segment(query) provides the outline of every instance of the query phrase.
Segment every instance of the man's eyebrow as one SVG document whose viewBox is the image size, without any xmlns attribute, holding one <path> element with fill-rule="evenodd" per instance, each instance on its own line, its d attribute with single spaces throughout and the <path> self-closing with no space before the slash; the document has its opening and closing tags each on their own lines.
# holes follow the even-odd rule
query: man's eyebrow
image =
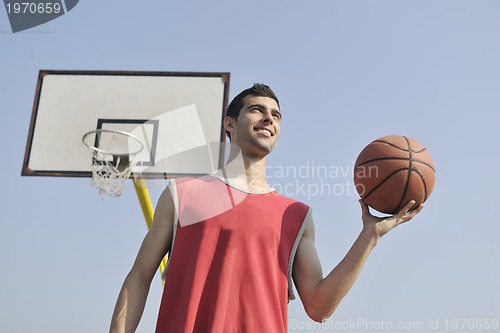
<svg viewBox="0 0 500 333">
<path fill-rule="evenodd" d="M 256 103 L 248 106 L 248 109 L 258 108 L 259 109 L 267 109 L 266 105 L 258 103 Z M 280 110 L 276 108 L 272 108 L 271 112 L 280 114 L 279 115 L 281 119 L 282 116 Z"/>
<path fill-rule="evenodd" d="M 248 106 L 249 109 L 256 108 L 262 109 L 266 109 L 266 106 L 264 104 L 256 103 L 254 104 L 252 104 Z"/>
</svg>

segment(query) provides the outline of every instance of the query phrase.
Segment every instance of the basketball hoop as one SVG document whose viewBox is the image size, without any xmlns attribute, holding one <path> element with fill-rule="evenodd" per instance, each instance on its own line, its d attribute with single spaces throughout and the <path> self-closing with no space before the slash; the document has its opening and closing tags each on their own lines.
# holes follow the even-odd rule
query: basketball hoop
<svg viewBox="0 0 500 333">
<path fill-rule="evenodd" d="M 136 164 L 135 159 L 139 153 L 143 150 L 144 144 L 135 136 L 127 132 L 114 130 L 97 129 L 97 130 L 90 131 L 83 135 L 82 140 L 92 159 L 92 180 L 91 185 L 99 189 L 99 193 L 103 196 L 109 196 L 116 197 L 121 195 L 126 182 L 129 178 L 132 171 L 132 167 Z M 92 137 L 94 139 L 91 144 Z"/>
</svg>

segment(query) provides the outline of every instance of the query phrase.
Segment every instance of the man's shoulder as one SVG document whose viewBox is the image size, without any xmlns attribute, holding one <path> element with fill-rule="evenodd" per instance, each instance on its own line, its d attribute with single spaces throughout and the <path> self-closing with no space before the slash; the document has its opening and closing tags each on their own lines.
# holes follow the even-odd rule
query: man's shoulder
<svg viewBox="0 0 500 333">
<path fill-rule="evenodd" d="M 291 209 L 304 211 L 308 211 L 310 208 L 307 204 L 297 199 L 290 197 L 284 195 L 274 190 L 273 194 L 276 198 Z"/>
<path fill-rule="evenodd" d="M 175 183 L 176 186 L 191 187 L 193 187 L 214 184 L 217 180 L 217 178 L 215 178 L 209 175 L 205 175 L 201 176 L 187 176 L 174 178 L 170 179 L 170 184 Z"/>
<path fill-rule="evenodd" d="M 280 193 L 279 191 L 275 190 L 273 192 L 275 196 L 279 197 L 282 200 L 289 202 L 299 203 L 305 205 L 306 205 L 305 203 L 299 200 L 292 197 L 287 196 Z"/>
<path fill-rule="evenodd" d="M 216 178 L 209 175 L 205 175 L 197 177 L 186 177 L 176 178 L 170 181 L 169 188 L 170 186 L 171 191 L 175 191 L 178 195 L 191 196 L 195 195 L 196 196 L 219 195 L 222 193 L 225 193 L 225 184 Z"/>
</svg>

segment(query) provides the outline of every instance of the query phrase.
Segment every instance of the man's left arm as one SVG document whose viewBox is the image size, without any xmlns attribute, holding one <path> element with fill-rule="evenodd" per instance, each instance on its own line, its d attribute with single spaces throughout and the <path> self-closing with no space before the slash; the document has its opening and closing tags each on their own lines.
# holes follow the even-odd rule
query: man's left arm
<svg viewBox="0 0 500 333">
<path fill-rule="evenodd" d="M 319 258 L 314 245 L 315 234 L 313 220 L 309 220 L 297 250 L 294 261 L 293 272 L 293 279 L 307 314 L 315 321 L 321 322 L 331 316 L 357 279 L 369 255 L 382 236 L 400 224 L 409 221 L 423 209 L 423 204 L 410 212 L 409 210 L 415 202 L 411 201 L 395 215 L 385 218 L 381 218 L 371 215 L 365 203 L 360 200 L 362 211 L 363 228 L 358 237 L 346 255 L 338 265 L 324 278 Z"/>
</svg>

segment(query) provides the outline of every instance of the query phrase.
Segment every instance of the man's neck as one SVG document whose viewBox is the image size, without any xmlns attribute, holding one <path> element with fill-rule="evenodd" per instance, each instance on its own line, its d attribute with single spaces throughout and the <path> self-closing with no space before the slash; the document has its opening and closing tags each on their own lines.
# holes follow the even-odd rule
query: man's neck
<svg viewBox="0 0 500 333">
<path fill-rule="evenodd" d="M 265 192 L 271 190 L 271 186 L 267 182 L 265 173 L 266 159 L 265 157 L 251 157 L 242 155 L 240 151 L 238 155 L 231 151 L 231 158 L 224 168 L 223 173 L 223 177 L 229 181 L 242 188 L 246 188 L 250 192 Z"/>
</svg>

